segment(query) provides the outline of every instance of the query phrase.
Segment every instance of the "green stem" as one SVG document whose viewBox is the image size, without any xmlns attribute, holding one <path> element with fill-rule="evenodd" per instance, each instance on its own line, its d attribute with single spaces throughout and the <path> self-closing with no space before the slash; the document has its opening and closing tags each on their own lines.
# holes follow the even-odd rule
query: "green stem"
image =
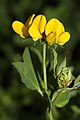
<svg viewBox="0 0 80 120">
<path fill-rule="evenodd" d="M 55 120 L 53 118 L 52 109 L 50 109 L 49 118 L 51 120 Z"/>
<path fill-rule="evenodd" d="M 46 68 L 46 43 L 44 43 L 43 46 L 43 71 L 44 83 L 45 90 L 47 93 L 47 81 Z"/>
<path fill-rule="evenodd" d="M 48 95 L 48 91 L 47 91 L 47 74 L 46 74 L 46 43 L 43 44 L 43 77 L 44 77 L 44 88 L 45 88 L 45 91 L 47 94 Z M 50 108 L 50 111 L 48 110 L 47 113 L 49 117 L 49 120 L 55 120 L 53 119 L 53 113 L 52 113 L 53 111 L 52 111 L 52 107 Z M 49 97 L 49 96 L 48 96 Z M 50 98 L 49 98 L 50 99 Z M 51 104 L 51 103 L 50 104 Z"/>
<path fill-rule="evenodd" d="M 47 110 L 47 120 L 54 120 L 53 116 L 52 109 L 49 110 L 51 111 Z"/>
<path fill-rule="evenodd" d="M 53 106 L 50 100 L 50 105 L 47 110 L 47 112 L 49 120 L 54 120 L 53 111 Z M 50 99 L 50 98 L 49 97 L 49 99 Z"/>
</svg>

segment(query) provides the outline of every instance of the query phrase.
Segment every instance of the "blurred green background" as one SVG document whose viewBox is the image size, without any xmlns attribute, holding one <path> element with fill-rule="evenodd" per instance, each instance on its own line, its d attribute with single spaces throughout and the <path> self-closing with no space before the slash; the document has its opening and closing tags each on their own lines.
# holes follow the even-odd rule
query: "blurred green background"
<svg viewBox="0 0 80 120">
<path fill-rule="evenodd" d="M 18 73 L 14 67 L 12 66 L 12 62 L 19 61 L 23 60 L 22 59 L 22 54 L 26 45 L 23 39 L 18 36 L 12 29 L 11 25 L 14 20 L 18 20 L 24 22 L 25 22 L 30 15 L 34 13 L 37 15 L 38 14 L 45 14 L 48 20 L 54 17 L 58 18 L 64 25 L 66 29 L 67 32 L 68 30 L 71 34 L 71 38 L 70 41 L 66 44 L 65 44 L 63 49 L 61 48 L 60 47 L 61 54 L 63 51 L 63 55 L 67 57 L 68 65 L 70 65 L 74 67 L 74 75 L 77 76 L 80 72 L 80 1 L 78 0 L 0 0 L 0 120 L 46 120 L 45 109 L 45 105 L 43 100 L 39 94 L 35 91 L 34 92 L 25 87 L 25 85 L 21 82 L 20 77 Z M 55 119 L 56 120 L 80 120 L 80 96 L 79 92 L 75 93 L 72 94 L 74 94 L 70 101 L 65 107 L 60 109 L 58 107 L 57 111 L 54 107 Z"/>
</svg>

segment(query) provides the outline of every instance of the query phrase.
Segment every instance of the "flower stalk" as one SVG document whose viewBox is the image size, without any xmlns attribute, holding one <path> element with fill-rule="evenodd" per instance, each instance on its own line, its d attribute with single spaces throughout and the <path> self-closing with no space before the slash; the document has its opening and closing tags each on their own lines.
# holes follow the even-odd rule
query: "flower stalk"
<svg viewBox="0 0 80 120">
<path fill-rule="evenodd" d="M 47 81 L 46 68 L 46 43 L 44 43 L 43 46 L 43 72 L 44 84 L 45 90 L 47 93 Z"/>
<path fill-rule="evenodd" d="M 50 109 L 49 118 L 50 120 L 54 120 L 53 117 L 52 113 L 52 109 Z"/>
<path fill-rule="evenodd" d="M 47 73 L 46 73 L 46 43 L 43 44 L 43 78 L 44 78 L 44 88 L 45 88 L 45 92 L 48 93 L 48 88 L 47 88 Z M 49 108 L 50 110 L 47 110 L 47 113 L 49 117 L 49 120 L 53 120 L 52 109 L 51 108 Z M 49 97 L 49 96 L 48 96 Z M 50 98 L 49 98 L 50 99 Z M 50 107 L 50 106 L 49 106 Z"/>
</svg>

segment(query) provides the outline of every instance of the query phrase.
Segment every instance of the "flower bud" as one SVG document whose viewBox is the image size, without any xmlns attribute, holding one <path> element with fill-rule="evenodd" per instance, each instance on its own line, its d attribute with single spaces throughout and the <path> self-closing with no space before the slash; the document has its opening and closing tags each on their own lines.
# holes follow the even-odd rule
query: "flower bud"
<svg viewBox="0 0 80 120">
<path fill-rule="evenodd" d="M 57 82 L 59 86 L 59 88 L 65 87 L 69 86 L 72 82 L 74 78 L 71 72 L 71 68 L 65 67 L 64 69 L 63 67 L 57 77 Z"/>
</svg>

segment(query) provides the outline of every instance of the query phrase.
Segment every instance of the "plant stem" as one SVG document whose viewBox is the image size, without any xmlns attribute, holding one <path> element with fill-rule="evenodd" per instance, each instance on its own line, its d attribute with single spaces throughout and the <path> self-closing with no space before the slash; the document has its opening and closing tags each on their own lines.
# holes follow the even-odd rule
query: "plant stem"
<svg viewBox="0 0 80 120">
<path fill-rule="evenodd" d="M 50 109 L 50 111 L 49 116 L 50 120 L 55 120 L 53 118 L 52 109 Z"/>
<path fill-rule="evenodd" d="M 54 120 L 53 110 L 53 106 L 50 100 L 50 105 L 47 109 L 47 113 L 48 117 L 49 120 Z"/>
<path fill-rule="evenodd" d="M 47 74 L 46 74 L 46 43 L 43 44 L 43 78 L 44 78 L 44 88 L 45 88 L 45 91 L 47 94 L 48 95 L 48 91 L 47 91 Z M 47 113 L 49 117 L 49 120 L 53 120 L 53 114 L 52 114 L 52 105 L 50 109 L 50 111 L 47 111 Z M 50 97 L 48 96 L 48 97 Z M 49 98 L 49 99 L 51 99 Z"/>
<path fill-rule="evenodd" d="M 43 46 L 43 71 L 44 83 L 45 90 L 47 93 L 47 81 L 46 68 L 46 43 L 44 43 Z"/>
</svg>

